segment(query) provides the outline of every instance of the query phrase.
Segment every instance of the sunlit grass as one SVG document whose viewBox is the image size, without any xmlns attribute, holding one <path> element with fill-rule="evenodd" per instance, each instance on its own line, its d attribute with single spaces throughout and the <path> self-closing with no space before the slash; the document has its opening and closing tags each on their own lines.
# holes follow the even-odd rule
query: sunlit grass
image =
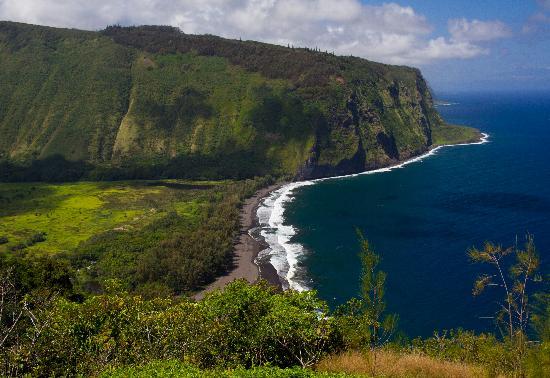
<svg viewBox="0 0 550 378">
<path fill-rule="evenodd" d="M 481 135 L 480 131 L 474 128 L 464 126 L 450 125 L 446 125 L 432 128 L 432 141 L 434 146 L 438 146 L 442 145 L 451 144 L 467 143 L 476 142 L 480 140 Z"/>
<path fill-rule="evenodd" d="M 0 184 L 0 236 L 7 237 L 8 243 L 0 246 L 0 251 L 10 251 L 14 246 L 27 243 L 32 236 L 38 233 L 46 233 L 46 240 L 25 248 L 36 253 L 53 253 L 73 250 L 81 242 L 96 234 L 109 230 L 116 229 L 122 231 L 141 228 L 172 211 L 191 220 L 196 218 L 207 201 L 208 186 L 215 187 L 213 183 L 200 183 L 203 187 L 196 189 L 189 183 L 174 181 L 170 183 L 181 183 L 188 186 L 165 186 L 161 183 L 149 182 L 121 182 L 105 183 L 87 182 L 63 184 L 26 183 L 22 184 Z"/>
<path fill-rule="evenodd" d="M 438 378 L 486 377 L 488 374 L 483 368 L 470 364 L 454 362 L 450 362 L 433 358 L 416 353 L 406 353 L 402 354 L 390 351 L 378 350 L 375 357 L 372 352 L 348 352 L 337 355 L 330 356 L 322 360 L 317 366 L 317 370 L 321 372 L 333 372 L 345 373 L 358 376 L 371 377 L 418 377 L 427 378 L 431 377 Z"/>
</svg>

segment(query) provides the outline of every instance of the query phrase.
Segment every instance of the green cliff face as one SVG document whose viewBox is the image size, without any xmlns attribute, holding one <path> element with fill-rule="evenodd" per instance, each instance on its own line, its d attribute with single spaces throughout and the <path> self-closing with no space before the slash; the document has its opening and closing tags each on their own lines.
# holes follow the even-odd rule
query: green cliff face
<svg viewBox="0 0 550 378">
<path fill-rule="evenodd" d="M 327 53 L 205 36 L 186 35 L 170 27 L 112 28 L 96 33 L 0 22 L 0 159 L 21 164 L 61 156 L 63 160 L 85 164 L 84 172 L 92 171 L 94 177 L 119 177 L 141 177 L 170 176 L 196 178 L 246 177 L 267 174 L 294 176 L 306 178 L 356 172 L 390 164 L 427 150 L 432 144 L 432 131 L 444 125 L 433 106 L 429 89 L 418 70 L 375 63 L 353 57 L 338 57 Z"/>
</svg>

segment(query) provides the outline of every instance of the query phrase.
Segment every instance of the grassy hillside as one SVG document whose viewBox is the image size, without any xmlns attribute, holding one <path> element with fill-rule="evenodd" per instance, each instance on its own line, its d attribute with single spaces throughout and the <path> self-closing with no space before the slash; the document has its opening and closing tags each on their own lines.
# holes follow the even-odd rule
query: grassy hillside
<svg viewBox="0 0 550 378">
<path fill-rule="evenodd" d="M 130 70 L 134 57 L 132 52 L 95 33 L 71 31 L 18 25 L 10 23 L 0 23 L 0 82 L 3 89 L 0 94 L 0 131 L 4 137 L 0 141 L 0 155 L 26 160 L 41 158 L 59 153 L 69 160 L 82 160 L 101 161 L 109 159 L 114 137 L 128 106 L 128 94 L 131 84 Z"/>
<path fill-rule="evenodd" d="M 171 27 L 112 27 L 100 32 L 88 32 L 0 22 L 0 83 L 4 89 L 0 95 L 0 162 L 3 180 L 55 180 L 177 177 L 182 178 L 241 178 L 267 174 L 308 177 L 354 172 L 389 164 L 422 152 L 432 144 L 432 132 L 443 123 L 433 106 L 429 90 L 419 71 L 411 68 L 385 65 L 351 57 L 339 57 L 323 52 L 205 36 L 186 35 Z M 57 166 L 55 177 L 45 171 Z"/>
</svg>

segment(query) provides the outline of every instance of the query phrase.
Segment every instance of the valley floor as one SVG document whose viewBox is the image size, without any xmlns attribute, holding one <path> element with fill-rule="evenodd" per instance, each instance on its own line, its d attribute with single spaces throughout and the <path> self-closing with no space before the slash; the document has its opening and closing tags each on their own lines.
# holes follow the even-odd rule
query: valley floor
<svg viewBox="0 0 550 378">
<path fill-rule="evenodd" d="M 47 183 L 0 183 L 0 236 L 5 238 L 6 242 L 0 245 L 0 252 L 13 252 L 21 250 L 36 254 L 53 254 L 72 251 L 81 243 L 98 234 L 110 231 L 122 233 L 142 229 L 171 212 L 174 212 L 195 224 L 209 200 L 208 193 L 220 187 L 219 183 L 209 182 L 187 182 L 175 180 L 163 181 L 89 182 L 53 184 Z"/>
<path fill-rule="evenodd" d="M 75 287 L 87 294 L 100 292 L 108 280 L 115 279 L 127 290 L 150 297 L 193 294 L 202 289 L 216 278 L 223 277 L 209 289 L 222 286 L 234 278 L 245 278 L 252 283 L 258 278 L 258 269 L 252 262 L 260 247 L 246 233 L 252 222 L 251 215 L 255 206 L 254 199 L 249 200 L 244 209 L 246 222 L 239 237 L 239 210 L 243 201 L 252 196 L 260 188 L 267 188 L 256 197 L 258 202 L 270 185 L 266 179 L 236 181 L 195 181 L 173 180 L 101 182 L 49 183 L 0 183 L 0 266 L 46 266 L 48 262 L 63 264 Z M 236 237 L 241 240 L 236 259 L 232 261 Z M 228 276 L 222 276 L 227 271 L 233 272 Z"/>
</svg>

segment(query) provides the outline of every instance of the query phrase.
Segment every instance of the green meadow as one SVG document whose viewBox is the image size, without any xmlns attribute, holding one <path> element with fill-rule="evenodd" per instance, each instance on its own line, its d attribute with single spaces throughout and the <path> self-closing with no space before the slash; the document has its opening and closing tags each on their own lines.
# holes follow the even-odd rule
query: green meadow
<svg viewBox="0 0 550 378">
<path fill-rule="evenodd" d="M 147 180 L 143 181 L 52 183 L 0 183 L 0 269 L 4 266 L 12 267 L 19 275 L 31 270 L 39 271 L 31 281 L 24 279 L 26 286 L 33 287 L 44 280 L 53 279 L 61 290 L 65 290 L 69 282 L 75 289 L 73 295 L 86 295 L 103 291 L 110 280 L 115 280 L 126 290 L 142 294 L 147 297 L 189 294 L 201 289 L 219 275 L 230 269 L 233 263 L 233 244 L 239 228 L 239 207 L 243 200 L 271 182 L 269 178 L 252 180 L 230 181 Z"/>
<path fill-rule="evenodd" d="M 0 252 L 11 252 L 23 249 L 39 254 L 65 252 L 73 250 L 81 243 L 93 236 L 111 230 L 123 233 L 141 229 L 172 212 L 194 223 L 207 202 L 212 190 L 221 184 L 206 182 L 188 182 L 172 180 L 167 181 L 114 182 L 86 182 L 59 184 L 35 183 L 0 184 L 0 239 L 4 242 L 0 247 Z"/>
<path fill-rule="evenodd" d="M 469 143 L 476 142 L 480 140 L 481 134 L 477 129 L 465 126 L 451 125 L 441 125 L 432 129 L 432 145 L 434 146 L 448 145 L 464 143 Z"/>
</svg>

